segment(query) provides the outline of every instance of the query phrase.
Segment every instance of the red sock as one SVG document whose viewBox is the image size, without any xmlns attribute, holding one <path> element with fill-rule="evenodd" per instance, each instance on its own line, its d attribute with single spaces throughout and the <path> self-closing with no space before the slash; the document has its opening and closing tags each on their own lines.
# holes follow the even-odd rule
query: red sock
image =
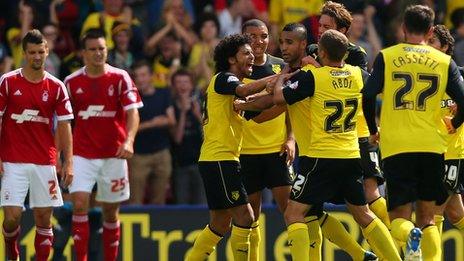
<svg viewBox="0 0 464 261">
<path fill-rule="evenodd" d="M 8 260 L 18 260 L 19 254 L 18 244 L 17 243 L 19 235 L 20 230 L 20 226 L 19 226 L 11 232 L 7 232 L 3 226 L 3 232 L 6 250 L 6 255 Z"/>
<path fill-rule="evenodd" d="M 47 261 L 53 244 L 53 233 L 52 228 L 45 228 L 36 226 L 35 245 L 36 256 L 36 260 L 39 261 Z"/>
<path fill-rule="evenodd" d="M 89 236 L 89 229 L 88 214 L 82 215 L 73 215 L 72 220 L 72 232 L 74 243 L 74 248 L 76 253 L 77 261 L 87 261 L 88 248 Z"/>
<path fill-rule="evenodd" d="M 120 231 L 120 226 L 119 221 L 112 223 L 104 222 L 103 227 L 103 238 L 104 256 L 104 260 L 107 261 L 114 261 L 117 259 L 119 247 Z"/>
</svg>

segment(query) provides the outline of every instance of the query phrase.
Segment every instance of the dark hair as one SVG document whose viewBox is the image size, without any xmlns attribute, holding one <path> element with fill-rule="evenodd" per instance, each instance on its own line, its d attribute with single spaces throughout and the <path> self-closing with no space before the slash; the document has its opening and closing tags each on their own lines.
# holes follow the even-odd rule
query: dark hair
<svg viewBox="0 0 464 261">
<path fill-rule="evenodd" d="M 133 72 L 137 69 L 145 66 L 148 67 L 148 68 L 151 73 L 151 67 L 150 63 L 146 60 L 144 59 L 140 59 L 142 60 L 138 60 L 132 64 L 131 69 Z"/>
<path fill-rule="evenodd" d="M 454 45 L 455 41 L 450 32 L 447 28 L 446 26 L 440 24 L 434 26 L 434 34 L 438 39 L 440 43 L 441 46 L 448 45 L 448 50 L 447 48 L 446 54 L 450 55 L 452 54 L 454 49 Z"/>
<path fill-rule="evenodd" d="M 434 20 L 435 16 L 434 11 L 430 7 L 422 5 L 411 5 L 406 8 L 404 15 L 404 25 L 409 33 L 418 34 L 426 34 L 434 24 Z"/>
<path fill-rule="evenodd" d="M 342 33 L 336 30 L 328 30 L 322 34 L 319 43 L 319 48 L 325 51 L 327 55 L 329 60 L 337 62 L 342 60 L 346 53 L 349 42 L 346 36 Z"/>
<path fill-rule="evenodd" d="M 92 39 L 106 38 L 105 37 L 105 32 L 100 29 L 94 28 L 87 30 L 81 38 L 80 44 L 82 49 L 85 50 L 87 40 Z"/>
<path fill-rule="evenodd" d="M 456 29 L 460 26 L 464 24 L 464 6 L 453 11 L 451 15 L 451 21 L 453 25 L 454 28 Z"/>
<path fill-rule="evenodd" d="M 266 24 L 262 21 L 258 19 L 250 19 L 252 20 L 247 20 L 246 22 L 242 24 L 241 31 L 243 33 L 245 32 L 247 27 L 265 27 L 267 28 Z"/>
<path fill-rule="evenodd" d="M 175 78 L 179 76 L 188 76 L 193 84 L 194 83 L 192 74 L 187 70 L 183 68 L 180 68 L 172 74 L 171 79 L 171 83 L 173 86 L 174 80 Z"/>
<path fill-rule="evenodd" d="M 290 24 L 286 24 L 283 28 L 282 31 L 289 32 L 293 32 L 297 33 L 299 40 L 306 40 L 307 38 L 307 30 L 305 26 L 303 24 L 299 23 L 288 23 Z"/>
<path fill-rule="evenodd" d="M 36 44 L 40 44 L 45 43 L 47 42 L 42 33 L 37 29 L 33 29 L 33 30 L 28 31 L 22 40 L 22 47 L 23 51 L 26 51 L 27 44 L 29 43 Z"/>
<path fill-rule="evenodd" d="M 240 47 L 246 44 L 250 44 L 251 40 L 249 36 L 240 34 L 234 34 L 229 36 L 228 36 L 219 42 L 214 51 L 214 57 L 216 72 L 227 71 L 230 67 L 229 58 L 235 56 L 239 50 Z"/>
<path fill-rule="evenodd" d="M 335 21 L 337 29 L 338 30 L 342 28 L 346 28 L 347 31 L 350 27 L 352 22 L 352 17 L 350 13 L 345 7 L 343 4 L 337 3 L 331 1 L 327 1 L 323 6 L 321 11 L 321 15 L 326 15 L 332 17 Z"/>
<path fill-rule="evenodd" d="M 197 21 L 194 25 L 194 31 L 199 35 L 200 35 L 201 29 L 206 22 L 211 21 L 214 23 L 219 33 L 220 28 L 220 24 L 218 19 L 216 15 L 214 13 L 210 12 L 203 12 L 200 17 L 198 17 Z"/>
</svg>

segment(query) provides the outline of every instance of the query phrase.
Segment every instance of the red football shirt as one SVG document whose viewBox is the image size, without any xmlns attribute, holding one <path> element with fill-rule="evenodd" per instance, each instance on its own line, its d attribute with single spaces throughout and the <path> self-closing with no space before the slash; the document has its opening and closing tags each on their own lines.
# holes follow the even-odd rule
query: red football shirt
<svg viewBox="0 0 464 261">
<path fill-rule="evenodd" d="M 3 75 L 0 79 L 0 113 L 2 116 L 2 127 L 0 141 L 0 157 L 3 162 L 24 163 L 31 163 L 41 165 L 54 165 L 56 162 L 56 150 L 53 131 L 55 116 L 58 121 L 65 120 L 71 120 L 73 117 L 71 106 L 66 89 L 63 83 L 49 73 L 45 73 L 44 79 L 37 83 L 33 83 L 27 80 L 22 74 L 22 69 L 18 69 Z"/>
<path fill-rule="evenodd" d="M 105 74 L 99 77 L 93 78 L 87 75 L 84 67 L 65 78 L 65 84 L 68 89 L 75 116 L 75 122 L 73 133 L 74 155 L 78 155 L 86 158 L 93 159 L 115 157 L 118 147 L 125 141 L 127 134 L 125 124 L 125 115 L 124 111 L 131 109 L 136 109 L 142 107 L 141 98 L 132 80 L 126 71 L 107 65 L 105 67 Z"/>
</svg>

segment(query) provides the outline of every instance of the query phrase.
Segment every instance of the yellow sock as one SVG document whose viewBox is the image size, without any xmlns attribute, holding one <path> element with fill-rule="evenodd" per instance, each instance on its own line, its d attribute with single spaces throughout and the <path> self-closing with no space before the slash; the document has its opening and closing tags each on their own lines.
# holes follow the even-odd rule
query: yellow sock
<svg viewBox="0 0 464 261">
<path fill-rule="evenodd" d="M 309 217 L 305 217 L 305 222 L 308 228 L 308 234 L 310 243 L 309 246 L 309 255 L 311 258 L 311 260 L 321 260 L 322 235 L 317 216 L 307 216 Z"/>
<path fill-rule="evenodd" d="M 440 261 L 441 259 L 442 254 L 441 245 L 441 237 L 439 233 L 438 228 L 435 226 L 428 226 L 422 230 L 423 233 L 421 243 L 421 248 L 423 260 L 430 261 Z"/>
<path fill-rule="evenodd" d="M 325 214 L 319 220 L 323 236 L 336 245 L 345 251 L 351 256 L 353 260 L 363 260 L 365 251 L 359 244 L 348 232 L 341 222 L 327 213 L 323 213 Z"/>
<path fill-rule="evenodd" d="M 233 256 L 235 261 L 248 261 L 249 259 L 250 238 L 251 228 L 243 228 L 233 225 L 231 234 L 230 239 Z"/>
<path fill-rule="evenodd" d="M 391 225 L 389 217 L 387 210 L 386 200 L 382 197 L 379 197 L 379 198 L 375 200 L 369 204 L 369 209 L 386 225 L 389 230 L 391 227 Z"/>
<path fill-rule="evenodd" d="M 309 252 L 309 243 L 308 227 L 303 223 L 293 223 L 287 227 L 288 235 L 288 244 L 291 252 L 292 260 L 299 261 L 309 261 L 310 259 L 308 254 Z"/>
<path fill-rule="evenodd" d="M 391 221 L 391 234 L 393 238 L 398 249 L 404 249 L 409 236 L 410 231 L 416 226 L 410 221 L 402 218 L 397 218 Z"/>
<path fill-rule="evenodd" d="M 261 239 L 261 237 L 259 227 L 259 221 L 254 221 L 251 226 L 250 243 L 250 251 L 249 249 L 250 255 L 250 261 L 258 261 L 259 259 L 259 246 Z"/>
<path fill-rule="evenodd" d="M 216 244 L 223 238 L 215 233 L 209 228 L 208 224 L 198 236 L 195 241 L 193 247 L 189 251 L 186 256 L 186 261 L 206 260 L 210 254 L 214 252 Z"/>
<path fill-rule="evenodd" d="M 434 215 L 434 218 L 435 226 L 437 226 L 439 233 L 440 237 L 442 234 L 444 218 L 442 215 Z"/>
<path fill-rule="evenodd" d="M 375 218 L 366 228 L 362 229 L 363 234 L 366 239 L 374 251 L 376 255 L 381 256 L 383 259 L 391 261 L 396 261 L 394 260 L 400 261 L 401 259 L 399 254 L 396 248 L 393 240 L 387 228 L 379 218 Z"/>
</svg>

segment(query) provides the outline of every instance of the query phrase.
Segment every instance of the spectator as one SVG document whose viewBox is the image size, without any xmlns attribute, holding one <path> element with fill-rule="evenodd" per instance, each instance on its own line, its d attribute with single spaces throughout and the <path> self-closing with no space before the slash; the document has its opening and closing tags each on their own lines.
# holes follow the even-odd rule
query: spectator
<svg viewBox="0 0 464 261">
<path fill-rule="evenodd" d="M 165 0 L 162 15 L 163 13 L 162 19 L 159 24 L 155 27 L 155 31 L 146 43 L 145 48 L 145 52 L 149 55 L 153 55 L 153 50 L 157 50 L 156 49 L 162 38 L 171 33 L 172 33 L 181 41 L 183 50 L 184 52 L 188 53 L 196 42 L 198 40 L 196 35 L 191 28 L 192 22 L 192 18 L 186 11 L 183 4 L 182 0 Z"/>
<path fill-rule="evenodd" d="M 13 62 L 11 58 L 8 54 L 6 47 L 0 41 L 0 76 L 7 72 L 11 71 L 13 63 Z"/>
<path fill-rule="evenodd" d="M 105 33 L 106 37 L 106 41 L 109 49 L 113 49 L 114 45 L 111 30 L 112 32 L 113 23 L 117 20 L 131 25 L 133 36 L 131 44 L 131 49 L 136 51 L 143 49 L 143 37 L 141 33 L 140 22 L 133 18 L 132 10 L 129 5 L 124 5 L 124 0 L 103 0 L 103 5 L 104 9 L 100 12 L 96 12 L 89 14 L 84 23 L 81 31 L 81 35 L 87 31 L 92 28 L 98 28 L 102 29 Z"/>
<path fill-rule="evenodd" d="M 196 30 L 200 37 L 200 42 L 196 43 L 193 47 L 189 57 L 188 68 L 192 71 L 196 81 L 195 87 L 196 85 L 201 89 L 205 89 L 214 72 L 214 68 L 213 53 L 215 48 L 219 41 L 218 37 L 219 25 L 217 17 L 212 13 L 203 13 L 196 25 Z"/>
<path fill-rule="evenodd" d="M 134 60 L 133 56 L 129 49 L 129 45 L 132 34 L 130 25 L 119 21 L 114 21 L 112 29 L 112 37 L 114 44 L 114 48 L 109 51 L 108 56 L 108 63 L 118 68 L 123 69 L 129 72 Z"/>
<path fill-rule="evenodd" d="M 49 23 L 43 26 L 41 31 L 45 38 L 46 39 L 49 50 L 49 54 L 45 62 L 45 70 L 52 74 L 53 76 L 58 77 L 60 76 L 60 72 L 61 60 L 58 56 L 54 51 L 56 40 L 57 42 L 58 34 L 58 28 L 55 24 Z"/>
<path fill-rule="evenodd" d="M 76 0 L 52 0 L 49 7 L 50 16 L 49 18 L 49 22 L 56 25 L 59 33 L 54 45 L 54 52 L 61 58 L 65 57 L 76 49 L 76 42 L 73 37 L 78 38 L 79 33 L 76 29 L 77 25 L 76 21 L 78 17 L 79 13 L 79 8 L 75 1 Z"/>
<path fill-rule="evenodd" d="M 168 87 L 169 83 L 170 76 L 182 65 L 186 63 L 186 59 L 187 55 L 182 52 L 182 46 L 181 42 L 174 33 L 171 32 L 163 37 L 160 42 L 158 55 L 154 58 L 153 67 L 153 84 L 155 88 L 164 88 Z"/>
<path fill-rule="evenodd" d="M 253 5 L 250 0 L 232 0 L 226 8 L 219 12 L 218 17 L 220 25 L 220 37 L 222 38 L 229 35 L 234 34 L 241 33 L 241 28 L 243 20 L 243 17 L 251 17 L 254 12 Z"/>
<path fill-rule="evenodd" d="M 455 47 L 454 58 L 456 62 L 459 66 L 464 66 L 464 8 L 459 8 L 454 11 L 452 15 L 452 21 L 454 29 L 453 31 L 456 44 Z"/>
<path fill-rule="evenodd" d="M 33 10 L 33 6 L 23 0 L 20 0 L 18 6 L 19 10 L 18 21 L 18 25 L 12 27 L 7 30 L 7 39 L 9 47 L 10 48 L 13 60 L 13 68 L 19 68 L 23 63 L 23 53 L 21 44 L 21 40 L 29 30 L 33 29 L 33 23 L 34 17 Z"/>
<path fill-rule="evenodd" d="M 297 1 L 270 0 L 269 9 L 269 21 L 271 24 L 271 35 L 277 39 L 280 34 L 279 34 L 284 25 L 294 22 L 299 22 L 303 20 L 309 16 L 315 16 L 319 14 L 321 9 L 324 2 L 323 0 Z"/>
<path fill-rule="evenodd" d="M 129 164 L 131 170 L 130 181 L 131 191 L 130 204 L 142 204 L 144 199 L 145 187 L 149 179 L 149 175 L 153 173 L 153 177 L 148 185 L 150 197 L 147 203 L 161 205 L 165 204 L 166 192 L 170 179 L 172 170 L 170 148 L 169 128 L 175 125 L 175 118 L 170 93 L 168 89 L 159 89 L 153 88 L 152 81 L 152 72 L 148 63 L 143 61 L 134 64 L 133 69 L 136 85 L 141 95 L 144 107 L 139 110 L 140 116 L 140 123 L 137 135 L 134 144 L 134 155 Z"/>
<path fill-rule="evenodd" d="M 355 12 L 352 16 L 353 20 L 347 35 L 350 41 L 350 42 L 363 48 L 366 52 L 368 60 L 368 69 L 372 68 L 372 66 L 374 59 L 380 51 L 382 47 L 381 44 L 381 40 L 380 40 L 374 25 L 373 18 L 376 12 L 375 6 L 369 5 L 361 12 Z"/>
<path fill-rule="evenodd" d="M 193 77 L 188 71 L 181 69 L 173 74 L 172 79 L 172 85 L 174 92 L 174 107 L 176 119 L 176 123 L 173 129 L 172 133 L 174 144 L 173 150 L 174 154 L 175 169 L 174 176 L 174 187 L 177 204 L 205 204 L 206 200 L 201 178 L 198 167 L 198 162 L 199 154 L 202 142 L 202 116 L 199 102 L 197 97 L 193 95 L 194 90 Z"/>
</svg>

